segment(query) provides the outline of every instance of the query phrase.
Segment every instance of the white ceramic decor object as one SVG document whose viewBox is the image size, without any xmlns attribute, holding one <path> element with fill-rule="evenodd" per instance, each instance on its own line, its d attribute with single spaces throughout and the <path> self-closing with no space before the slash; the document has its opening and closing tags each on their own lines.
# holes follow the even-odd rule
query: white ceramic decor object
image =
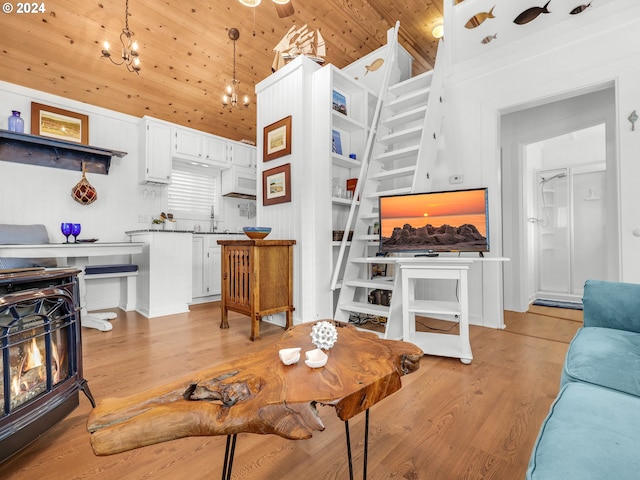
<svg viewBox="0 0 640 480">
<path fill-rule="evenodd" d="M 313 349 L 315 350 L 306 351 L 305 354 L 306 358 L 305 363 L 308 366 L 312 368 L 319 368 L 324 366 L 327 362 L 328 358 L 327 354 L 320 349 Z"/>
<path fill-rule="evenodd" d="M 310 335 L 312 339 L 312 343 L 318 348 L 327 350 L 333 347 L 333 346 L 337 340 L 338 334 L 337 330 L 334 324 L 328 321 L 321 321 L 314 324 Z"/>
<path fill-rule="evenodd" d="M 279 349 L 279 357 L 284 365 L 290 365 L 298 362 L 300 358 L 300 352 L 301 348 L 288 348 L 284 349 Z"/>
</svg>

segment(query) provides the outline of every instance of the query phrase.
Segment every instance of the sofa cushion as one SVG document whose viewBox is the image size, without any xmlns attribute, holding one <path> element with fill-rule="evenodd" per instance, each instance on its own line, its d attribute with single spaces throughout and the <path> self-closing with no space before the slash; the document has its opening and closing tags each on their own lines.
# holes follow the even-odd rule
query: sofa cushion
<svg viewBox="0 0 640 480">
<path fill-rule="evenodd" d="M 596 280 L 586 280 L 584 288 L 583 300 L 584 314 L 584 327 L 605 327 L 631 331 L 640 332 L 640 284 L 635 284 L 619 282 Z"/>
<path fill-rule="evenodd" d="M 638 455 L 638 445 L 640 441 L 640 398 L 591 385 L 579 383 L 569 383 L 562 388 L 542 426 L 532 452 L 526 476 L 526 480 L 567 480 L 614 479 L 618 480 L 637 479 L 640 471 L 640 455 Z"/>
<path fill-rule="evenodd" d="M 0 224 L 0 244 L 46 244 L 50 243 L 46 227 L 42 224 L 24 225 Z M 43 267 L 56 267 L 57 263 L 55 258 L 0 258 L 0 269 L 6 269 L 25 268 L 42 266 Z"/>
<path fill-rule="evenodd" d="M 134 264 L 108 264 L 106 265 L 87 265 L 85 268 L 85 275 L 98 275 L 103 274 L 124 273 L 135 272 L 138 270 L 138 266 Z"/>
<path fill-rule="evenodd" d="M 628 331 L 596 327 L 586 327 L 578 330 L 568 349 L 561 379 L 563 385 L 569 382 L 583 382 L 601 386 L 640 397 L 640 334 Z"/>
</svg>

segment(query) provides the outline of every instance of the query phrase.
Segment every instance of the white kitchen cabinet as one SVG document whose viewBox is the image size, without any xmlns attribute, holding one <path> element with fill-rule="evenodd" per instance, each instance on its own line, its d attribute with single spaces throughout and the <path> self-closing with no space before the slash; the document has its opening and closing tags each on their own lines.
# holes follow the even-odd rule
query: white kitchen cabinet
<svg viewBox="0 0 640 480">
<path fill-rule="evenodd" d="M 203 157 L 203 134 L 195 130 L 184 128 L 173 127 L 172 130 L 172 155 L 174 158 L 178 158 L 186 160 L 201 160 Z"/>
<path fill-rule="evenodd" d="M 226 168 L 229 166 L 229 151 L 228 142 L 219 137 L 211 135 L 206 135 L 204 138 L 204 155 L 206 163 Z"/>
<path fill-rule="evenodd" d="M 248 198 L 255 199 L 256 193 L 256 187 L 257 177 L 255 168 L 251 167 L 232 166 L 231 168 L 222 171 L 221 178 L 221 192 L 223 196 L 228 196 L 242 198 Z"/>
<path fill-rule="evenodd" d="M 192 257 L 192 297 L 195 298 L 205 296 L 205 240 L 204 235 L 193 235 L 192 242 L 193 242 Z"/>
<path fill-rule="evenodd" d="M 144 243 L 143 253 L 132 255 L 132 261 L 139 266 L 137 281 L 137 296 L 136 311 L 149 318 L 188 312 L 192 297 L 192 235 L 187 233 L 162 231 L 126 232 L 130 237 L 131 241 Z"/>
<path fill-rule="evenodd" d="M 210 301 L 206 297 L 221 295 L 221 246 L 217 244 L 217 239 L 232 239 L 236 236 L 223 235 L 201 234 L 203 235 L 193 234 L 193 241 L 192 268 L 192 290 L 193 302 L 197 303 L 201 301 Z"/>
<path fill-rule="evenodd" d="M 208 134 L 192 129 L 177 127 L 172 128 L 172 157 L 176 159 L 194 161 L 226 169 L 229 165 L 229 154 L 228 141 L 224 138 Z"/>
<path fill-rule="evenodd" d="M 156 120 L 149 117 L 144 117 L 139 127 L 140 163 L 139 175 L 140 183 L 146 183 L 167 184 L 171 183 L 171 171 L 172 167 L 171 148 L 171 127 L 168 123 Z"/>
<path fill-rule="evenodd" d="M 227 152 L 231 167 L 232 166 L 251 167 L 255 167 L 256 149 L 254 146 L 247 145 L 235 142 L 228 142 L 227 147 Z"/>
<path fill-rule="evenodd" d="M 220 295 L 222 290 L 221 277 L 221 246 L 217 245 L 211 245 L 207 249 L 207 264 L 209 265 L 210 271 L 208 278 L 210 283 L 207 292 L 208 295 Z M 215 239 L 211 238 L 212 242 Z"/>
</svg>

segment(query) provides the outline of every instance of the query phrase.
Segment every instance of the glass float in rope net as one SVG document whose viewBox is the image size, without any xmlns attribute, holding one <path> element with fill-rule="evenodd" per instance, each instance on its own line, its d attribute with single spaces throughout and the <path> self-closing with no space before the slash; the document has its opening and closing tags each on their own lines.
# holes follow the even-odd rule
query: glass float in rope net
<svg viewBox="0 0 640 480">
<path fill-rule="evenodd" d="M 73 187 L 71 191 L 71 195 L 75 201 L 83 205 L 88 205 L 96 201 L 98 197 L 96 189 L 90 183 L 86 178 L 86 170 L 84 162 L 82 165 L 82 177 L 80 181 Z"/>
</svg>

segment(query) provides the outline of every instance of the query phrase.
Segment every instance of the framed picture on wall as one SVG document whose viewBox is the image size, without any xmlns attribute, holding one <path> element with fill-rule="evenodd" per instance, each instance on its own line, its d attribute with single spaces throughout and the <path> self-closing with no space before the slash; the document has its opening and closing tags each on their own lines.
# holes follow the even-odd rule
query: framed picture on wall
<svg viewBox="0 0 640 480">
<path fill-rule="evenodd" d="M 33 102 L 31 103 L 31 134 L 36 135 L 44 136 L 61 140 L 75 142 L 88 145 L 89 127 L 88 116 L 70 111 Z"/>
<path fill-rule="evenodd" d="M 291 201 L 291 189 L 290 168 L 290 164 L 286 164 L 281 166 L 270 169 L 263 172 L 263 205 L 265 206 L 289 202 Z"/>
<path fill-rule="evenodd" d="M 291 133 L 292 117 L 288 116 L 276 122 L 265 127 L 263 135 L 263 161 L 267 161 L 275 159 L 291 153 Z"/>
</svg>

